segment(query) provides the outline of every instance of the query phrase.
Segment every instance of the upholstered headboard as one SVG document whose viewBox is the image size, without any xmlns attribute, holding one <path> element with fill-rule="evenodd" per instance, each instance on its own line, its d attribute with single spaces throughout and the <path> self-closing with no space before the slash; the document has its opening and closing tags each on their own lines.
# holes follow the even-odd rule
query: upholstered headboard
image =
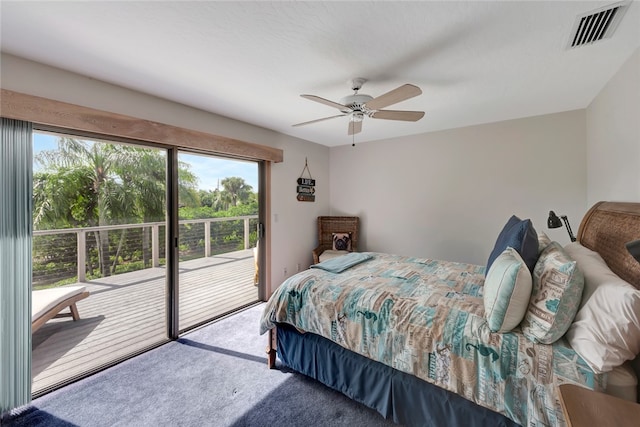
<svg viewBox="0 0 640 427">
<path fill-rule="evenodd" d="M 627 242 L 640 239 L 640 203 L 618 202 L 598 202 L 585 214 L 579 227 L 577 239 L 582 245 L 599 253 L 608 265 L 610 269 L 627 282 L 640 289 L 640 264 L 629 253 L 625 246 Z M 640 380 L 640 354 L 632 362 L 632 367 Z M 640 382 L 637 388 L 637 399 L 640 404 Z"/>
<path fill-rule="evenodd" d="M 625 246 L 627 242 L 640 239 L 640 203 L 622 202 L 598 202 L 586 213 L 579 227 L 577 238 L 580 244 L 599 253 L 613 272 L 640 290 L 640 264 L 629 253 Z"/>
</svg>

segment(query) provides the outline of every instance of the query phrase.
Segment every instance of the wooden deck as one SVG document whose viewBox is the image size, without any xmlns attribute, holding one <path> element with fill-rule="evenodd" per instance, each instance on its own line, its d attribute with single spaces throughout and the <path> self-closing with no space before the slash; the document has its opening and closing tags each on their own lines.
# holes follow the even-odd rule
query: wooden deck
<svg viewBox="0 0 640 427">
<path fill-rule="evenodd" d="M 151 268 L 145 270 L 113 276 L 84 283 L 91 295 L 77 304 L 81 319 L 75 322 L 69 318 L 53 319 L 33 334 L 32 369 L 32 393 L 38 393 L 64 381 L 151 346 L 166 339 L 166 273 L 164 268 Z M 244 250 L 210 257 L 197 259 L 180 263 L 179 317 L 181 330 L 254 302 L 258 301 L 258 289 L 254 284 L 254 262 L 252 250 Z"/>
</svg>

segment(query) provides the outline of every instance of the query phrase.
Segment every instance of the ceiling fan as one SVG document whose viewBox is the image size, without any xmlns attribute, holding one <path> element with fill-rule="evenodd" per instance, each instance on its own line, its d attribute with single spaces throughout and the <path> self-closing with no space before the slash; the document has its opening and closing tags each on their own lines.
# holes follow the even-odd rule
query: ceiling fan
<svg viewBox="0 0 640 427">
<path fill-rule="evenodd" d="M 362 122 L 365 116 L 378 119 L 409 121 L 415 122 L 421 119 L 425 113 L 422 111 L 413 111 L 383 110 L 382 108 L 395 104 L 422 94 L 421 89 L 415 85 L 405 84 L 382 95 L 375 98 L 369 95 L 358 93 L 362 86 L 367 80 L 364 78 L 353 78 L 351 87 L 354 93 L 341 99 L 340 104 L 314 95 L 309 95 L 303 94 L 301 97 L 339 109 L 341 114 L 296 124 L 293 125 L 294 127 L 306 125 L 343 116 L 350 116 L 348 131 L 348 135 L 353 135 L 362 131 Z"/>
</svg>

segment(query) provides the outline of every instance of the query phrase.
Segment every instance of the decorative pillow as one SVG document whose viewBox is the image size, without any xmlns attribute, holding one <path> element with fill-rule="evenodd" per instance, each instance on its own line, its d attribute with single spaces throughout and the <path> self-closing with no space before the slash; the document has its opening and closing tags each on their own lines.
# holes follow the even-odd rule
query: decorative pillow
<svg viewBox="0 0 640 427">
<path fill-rule="evenodd" d="M 579 307 L 584 286 L 584 278 L 581 271 L 560 245 L 556 242 L 552 242 L 542 252 L 535 266 L 533 274 L 533 289 L 529 305 L 523 320 L 522 327 L 523 334 L 532 341 L 546 344 L 550 344 L 562 337 L 570 326 Z"/>
<path fill-rule="evenodd" d="M 332 249 L 338 251 L 351 251 L 352 244 L 351 243 L 351 233 L 332 233 L 332 237 L 333 245 Z"/>
<path fill-rule="evenodd" d="M 538 239 L 537 234 L 530 220 L 520 220 L 517 216 L 513 215 L 504 226 L 499 235 L 487 263 L 485 274 L 489 271 L 494 260 L 508 247 L 512 247 L 520 254 L 530 271 L 533 271 L 538 255 Z"/>
<path fill-rule="evenodd" d="M 538 253 L 540 254 L 551 242 L 550 238 L 543 232 L 538 232 Z"/>
<path fill-rule="evenodd" d="M 566 246 L 566 250 L 575 260 L 584 274 L 585 284 L 581 307 L 567 333 L 567 339 L 573 348 L 596 373 L 607 372 L 640 354 L 640 291 L 611 271 L 599 254 L 577 243 L 571 243 Z"/>
<path fill-rule="evenodd" d="M 525 263 L 515 249 L 509 247 L 497 257 L 487 274 L 484 284 L 484 299 L 485 315 L 490 329 L 494 332 L 509 332 L 521 322 L 527 309 L 532 289 L 532 276 Z"/>
</svg>

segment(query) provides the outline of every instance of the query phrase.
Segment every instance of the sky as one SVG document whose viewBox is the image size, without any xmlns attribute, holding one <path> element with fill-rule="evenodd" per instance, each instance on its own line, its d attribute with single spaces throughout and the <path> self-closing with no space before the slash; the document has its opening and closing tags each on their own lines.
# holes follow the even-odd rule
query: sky
<svg viewBox="0 0 640 427">
<path fill-rule="evenodd" d="M 258 165 L 256 162 L 227 159 L 224 158 L 184 153 L 185 152 L 179 152 L 179 161 L 190 164 L 190 171 L 198 177 L 198 185 L 199 189 L 208 190 L 213 190 L 218 186 L 218 181 L 228 177 L 241 177 L 251 186 L 255 193 L 258 189 Z M 53 150 L 57 149 L 57 135 L 34 132 L 33 145 L 34 143 L 34 158 L 40 151 L 47 150 Z M 34 172 L 39 170 L 37 163 L 34 163 Z"/>
</svg>

